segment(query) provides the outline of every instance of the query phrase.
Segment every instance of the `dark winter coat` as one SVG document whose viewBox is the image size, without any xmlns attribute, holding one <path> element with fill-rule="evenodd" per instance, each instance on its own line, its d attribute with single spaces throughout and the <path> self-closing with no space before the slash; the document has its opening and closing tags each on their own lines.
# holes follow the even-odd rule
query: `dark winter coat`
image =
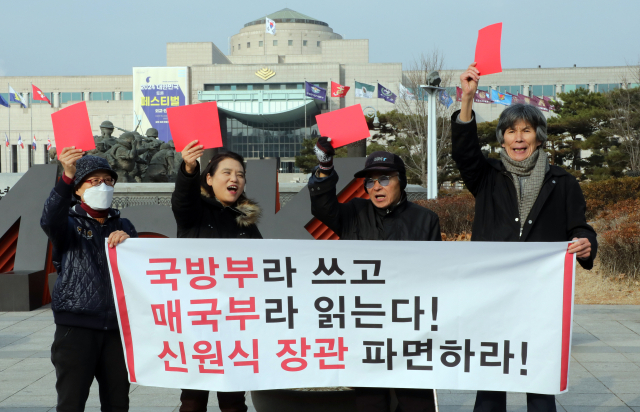
<svg viewBox="0 0 640 412">
<path fill-rule="evenodd" d="M 256 225 L 260 215 L 260 209 L 257 204 L 247 199 L 241 201 L 234 207 L 226 207 L 202 190 L 200 184 L 200 166 L 198 165 L 195 172 L 190 175 L 186 173 L 184 161 L 177 173 L 175 189 L 172 195 L 172 208 L 178 229 L 177 238 L 244 238 L 261 239 L 262 237 Z"/>
<path fill-rule="evenodd" d="M 73 185 L 65 183 L 61 177 L 46 201 L 41 220 L 41 226 L 51 242 L 53 247 L 52 253 L 54 264 L 59 275 L 54 287 L 52 297 L 52 308 L 56 324 L 104 330 L 118 330 L 118 325 L 105 247 L 105 241 L 113 231 L 123 230 L 132 238 L 137 237 L 137 232 L 129 220 L 121 218 L 118 210 L 108 209 L 108 216 L 102 225 L 78 205 L 72 206 Z"/>
<path fill-rule="evenodd" d="M 520 220 L 516 190 L 511 176 L 500 160 L 487 158 L 482 154 L 478 139 L 475 115 L 470 123 L 462 124 L 456 122 L 459 112 L 452 114 L 452 147 L 453 156 L 467 189 L 472 193 L 476 200 L 474 221 L 471 241 L 500 241 L 543 242 L 568 241 L 574 238 L 588 238 L 591 243 L 591 256 L 587 259 L 577 261 L 586 269 L 591 269 L 597 250 L 596 232 L 587 224 L 585 216 L 586 203 L 577 179 L 558 166 L 550 166 L 538 196 L 527 218 L 520 236 Z"/>
<path fill-rule="evenodd" d="M 312 214 L 344 240 L 386 240 L 441 241 L 441 235 L 438 216 L 432 211 L 408 201 L 403 192 L 403 200 L 393 208 L 387 209 L 380 209 L 374 206 L 371 200 L 355 198 L 344 204 L 338 202 L 336 191 L 338 176 L 334 169 L 329 176 L 323 178 L 317 177 L 314 170 L 308 184 L 312 207 Z"/>
</svg>

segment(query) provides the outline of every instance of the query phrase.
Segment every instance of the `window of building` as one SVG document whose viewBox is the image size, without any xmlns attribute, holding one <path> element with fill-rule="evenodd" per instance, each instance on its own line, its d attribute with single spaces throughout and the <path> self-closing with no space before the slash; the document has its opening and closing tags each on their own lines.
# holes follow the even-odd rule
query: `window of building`
<svg viewBox="0 0 640 412">
<path fill-rule="evenodd" d="M 278 41 L 277 40 L 273 40 L 273 46 L 277 46 L 278 45 Z"/>
<path fill-rule="evenodd" d="M 230 85 L 230 90 L 235 91 L 236 89 L 236 85 Z"/>
<path fill-rule="evenodd" d="M 32 103 L 36 104 L 41 103 L 49 104 L 45 101 L 41 100 L 36 100 L 32 98 Z M 52 97 L 52 93 L 48 92 L 49 93 L 43 93 L 49 100 L 49 101 L 53 102 Z"/>
<path fill-rule="evenodd" d="M 620 88 L 620 84 L 619 83 L 616 83 L 612 84 L 597 84 L 595 87 L 595 91 L 599 93 L 607 93 L 616 89 Z"/>
<path fill-rule="evenodd" d="M 555 96 L 555 86 L 553 85 L 533 85 L 532 88 L 532 95 L 540 97 L 544 96 L 548 96 L 552 97 Z"/>
<path fill-rule="evenodd" d="M 522 93 L 522 86 L 498 86 L 497 89 L 500 93 L 509 93 L 513 95 L 517 95 Z"/>
<path fill-rule="evenodd" d="M 247 49 L 250 48 L 250 42 L 247 42 Z"/>
<path fill-rule="evenodd" d="M 125 92 L 121 92 L 121 100 L 133 100 L 133 92 L 128 92 L 129 91 Z"/>
<path fill-rule="evenodd" d="M 321 41 L 317 41 L 317 47 L 320 47 L 321 43 Z"/>
<path fill-rule="evenodd" d="M 293 46 L 293 40 L 288 40 L 288 46 Z"/>
<path fill-rule="evenodd" d="M 90 95 L 90 100 L 95 101 L 100 101 L 113 100 L 113 92 L 91 92 Z"/>
<path fill-rule="evenodd" d="M 232 51 L 235 51 L 235 46 L 232 46 Z"/>
<path fill-rule="evenodd" d="M 60 94 L 60 99 L 61 103 L 66 103 L 70 101 L 82 101 L 83 99 L 83 93 L 81 92 L 72 92 L 70 93 L 64 92 Z"/>
<path fill-rule="evenodd" d="M 253 85 L 251 84 L 247 85 L 246 84 L 246 89 L 249 90 L 253 90 Z"/>
<path fill-rule="evenodd" d="M 307 44 L 307 40 L 303 40 L 303 46 L 305 46 L 306 48 Z"/>
<path fill-rule="evenodd" d="M 578 89 L 588 89 L 588 85 L 586 84 L 577 84 L 569 85 L 571 84 L 566 84 L 562 86 L 562 89 L 565 94 L 566 93 L 574 91 Z"/>
<path fill-rule="evenodd" d="M 28 171 L 32 166 L 32 155 L 33 153 L 31 144 L 27 144 L 29 145 L 25 145 L 25 147 L 27 150 Z"/>
<path fill-rule="evenodd" d="M 241 44 L 238 44 L 238 50 L 241 50 Z"/>
<path fill-rule="evenodd" d="M 640 87 L 640 83 L 630 83 L 628 86 L 628 88 L 636 88 Z"/>
<path fill-rule="evenodd" d="M 17 144 L 15 145 L 11 145 L 12 150 L 11 151 L 11 156 L 12 164 L 11 169 L 12 173 L 18 173 L 18 146 Z"/>
<path fill-rule="evenodd" d="M 263 41 L 259 41 L 259 47 L 263 47 Z"/>
</svg>

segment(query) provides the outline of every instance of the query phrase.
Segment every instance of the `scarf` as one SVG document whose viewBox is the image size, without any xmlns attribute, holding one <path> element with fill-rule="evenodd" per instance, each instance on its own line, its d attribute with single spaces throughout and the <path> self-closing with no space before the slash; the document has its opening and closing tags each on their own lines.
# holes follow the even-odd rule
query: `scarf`
<svg viewBox="0 0 640 412">
<path fill-rule="evenodd" d="M 538 149 L 532 153 L 532 155 L 526 159 L 521 161 L 516 161 L 510 158 L 505 150 L 501 150 L 500 154 L 502 162 L 506 169 L 511 175 L 516 189 L 520 219 L 521 234 L 527 216 L 528 216 L 543 184 L 545 174 L 549 169 L 549 161 L 547 156 L 542 147 L 538 147 Z"/>
</svg>

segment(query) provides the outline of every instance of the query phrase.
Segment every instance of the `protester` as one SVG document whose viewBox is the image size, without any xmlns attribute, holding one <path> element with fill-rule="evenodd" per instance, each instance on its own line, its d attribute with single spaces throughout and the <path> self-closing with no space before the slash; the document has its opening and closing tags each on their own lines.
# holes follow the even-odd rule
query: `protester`
<svg viewBox="0 0 640 412">
<path fill-rule="evenodd" d="M 542 148 L 547 138 L 546 120 L 541 111 L 534 106 L 518 104 L 506 108 L 499 118 L 496 136 L 503 149 L 500 154 L 501 160 L 486 158 L 482 153 L 477 134 L 476 117 L 472 109 L 473 99 L 478 86 L 479 72 L 474 63 L 460 76 L 462 91 L 461 109 L 452 115 L 452 152 L 466 187 L 476 198 L 475 213 L 471 241 L 553 242 L 575 240 L 568 248 L 568 253 L 575 253 L 578 261 L 583 268 L 591 270 L 597 249 L 596 232 L 587 224 L 585 216 L 586 203 L 577 179 L 560 167 L 549 164 L 548 156 Z M 474 412 L 506 412 L 506 392 L 478 391 Z M 527 393 L 528 412 L 556 411 L 555 396 Z"/>
<path fill-rule="evenodd" d="M 215 155 L 201 174 L 198 159 L 204 154 L 203 146 L 196 140 L 187 145 L 182 152 L 183 161 L 177 174 L 175 190 L 172 196 L 172 208 L 177 224 L 179 238 L 238 238 L 261 239 L 262 237 L 256 225 L 260 215 L 260 207 L 245 196 L 246 171 L 243 157 L 233 152 L 226 152 Z M 182 389 L 180 412 L 202 412 L 207 411 L 209 391 Z M 218 402 L 222 412 L 246 412 L 245 393 L 241 392 L 217 392 Z"/>
<path fill-rule="evenodd" d="M 405 165 L 401 158 L 391 153 L 380 151 L 375 152 L 368 156 L 365 162 L 365 168 L 355 174 L 356 178 L 365 177 L 364 186 L 371 200 L 356 198 L 344 204 L 339 202 L 336 193 L 336 185 L 339 177 L 333 166 L 333 158 L 335 151 L 331 144 L 330 138 L 320 137 L 314 149 L 320 163 L 313 171 L 308 183 L 313 215 L 335 232 L 341 239 L 352 240 L 395 240 L 418 241 L 441 241 L 441 235 L 438 216 L 430 210 L 408 201 L 405 190 L 407 183 Z M 406 389 L 396 388 L 395 392 L 399 403 L 399 409 L 404 412 L 435 411 L 433 389 Z M 388 412 L 390 408 L 390 390 L 385 388 L 371 388 L 355 387 L 357 411 Z"/>
<path fill-rule="evenodd" d="M 62 149 L 59 161 L 65 171 L 45 203 L 40 224 L 51 242 L 53 262 L 59 276 L 53 289 L 52 306 L 56 328 L 51 349 L 51 359 L 56 371 L 57 411 L 83 411 L 95 376 L 99 384 L 99 394 L 102 411 L 127 411 L 129 407 L 129 383 L 118 325 L 105 247 L 106 238 L 111 249 L 130 237 L 138 237 L 135 228 L 127 219 L 121 218 L 118 210 L 110 208 L 117 176 L 105 159 L 93 156 L 83 156 L 84 151 L 71 147 Z M 73 195 L 81 202 L 72 205 Z"/>
</svg>

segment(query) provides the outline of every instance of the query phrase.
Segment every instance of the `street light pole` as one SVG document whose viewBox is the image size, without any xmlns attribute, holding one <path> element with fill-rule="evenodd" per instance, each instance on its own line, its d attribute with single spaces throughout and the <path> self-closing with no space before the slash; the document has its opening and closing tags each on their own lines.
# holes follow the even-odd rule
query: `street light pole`
<svg viewBox="0 0 640 412">
<path fill-rule="evenodd" d="M 428 117 L 427 138 L 427 195 L 428 199 L 436 199 L 438 195 L 437 182 L 437 142 L 436 138 L 437 134 L 437 114 L 436 110 L 437 98 L 437 94 L 445 88 L 429 85 L 420 85 L 420 88 L 426 91 L 428 95 L 428 109 L 427 113 Z"/>
</svg>

